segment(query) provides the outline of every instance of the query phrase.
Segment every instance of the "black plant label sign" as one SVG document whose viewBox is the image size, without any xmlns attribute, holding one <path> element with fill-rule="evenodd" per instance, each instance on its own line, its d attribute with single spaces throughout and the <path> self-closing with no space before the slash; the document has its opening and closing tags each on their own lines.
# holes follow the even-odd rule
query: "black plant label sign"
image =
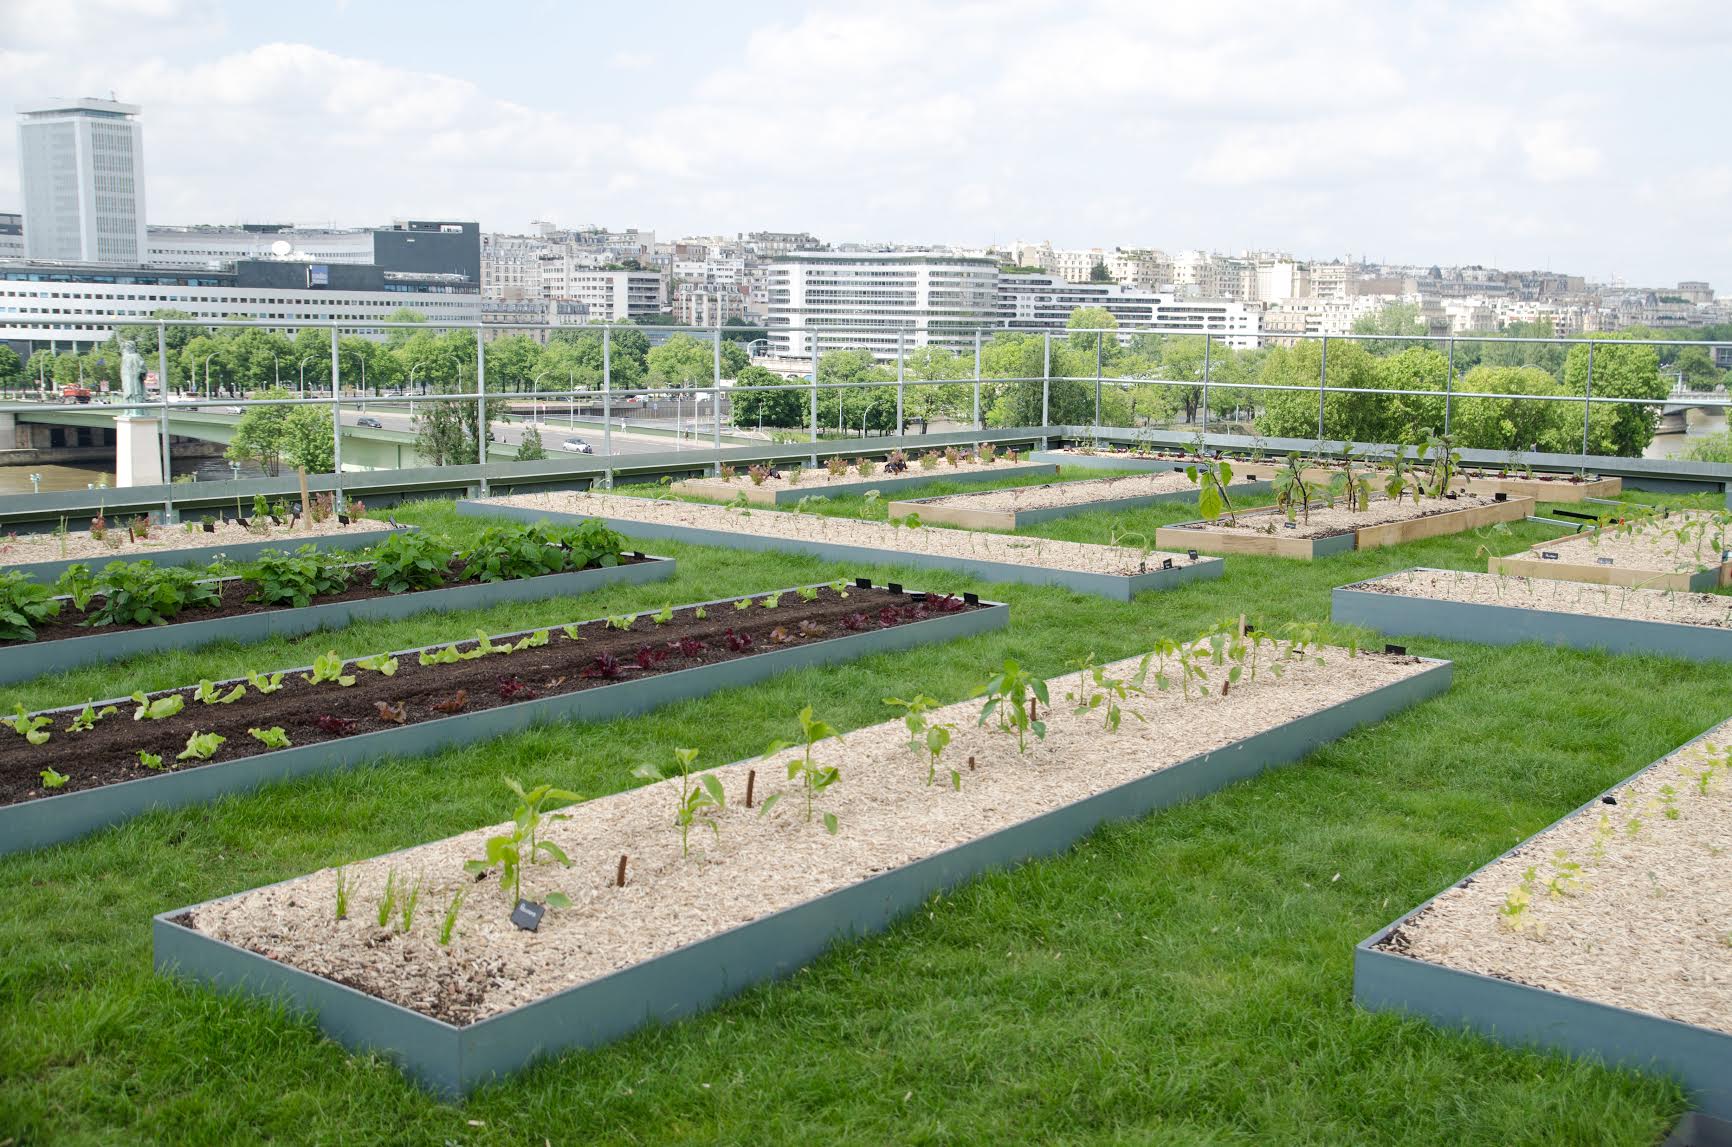
<svg viewBox="0 0 1732 1147">
<path fill-rule="evenodd" d="M 1598 557 L 1596 560 L 1599 565 L 1609 566 L 1614 564 L 1614 559 L 1611 557 Z"/>
<path fill-rule="evenodd" d="M 526 900 L 519 900 L 511 913 L 511 922 L 521 929 L 533 932 L 538 930 L 539 925 L 545 913 L 545 906 Z"/>
<path fill-rule="evenodd" d="M 1557 552 L 1549 551 L 1542 551 L 1540 555 L 1542 560 L 1559 560 L 1559 555 Z"/>
<path fill-rule="evenodd" d="M 1164 570 L 1169 570 L 1173 568 L 1173 561 L 1170 557 L 1166 559 L 1163 559 L 1162 568 Z"/>
<path fill-rule="evenodd" d="M 1188 559 L 1193 561 L 1198 560 L 1199 551 L 1195 549 L 1189 549 L 1187 552 Z"/>
</svg>

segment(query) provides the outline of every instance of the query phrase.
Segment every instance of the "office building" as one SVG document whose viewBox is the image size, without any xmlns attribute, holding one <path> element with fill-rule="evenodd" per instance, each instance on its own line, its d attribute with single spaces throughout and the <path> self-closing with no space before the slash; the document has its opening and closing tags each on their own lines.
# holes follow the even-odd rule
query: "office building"
<svg viewBox="0 0 1732 1147">
<path fill-rule="evenodd" d="M 25 254 L 30 259 L 117 263 L 143 263 L 146 249 L 145 196 L 142 129 L 137 105 L 89 98 L 28 103 L 19 108 L 18 134 L 23 203 Z"/>
</svg>

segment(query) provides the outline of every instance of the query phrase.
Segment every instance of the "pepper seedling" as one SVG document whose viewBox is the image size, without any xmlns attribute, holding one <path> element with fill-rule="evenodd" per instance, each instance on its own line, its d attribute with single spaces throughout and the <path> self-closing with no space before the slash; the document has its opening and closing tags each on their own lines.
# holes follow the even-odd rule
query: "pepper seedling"
<svg viewBox="0 0 1732 1147">
<path fill-rule="evenodd" d="M 676 748 L 674 752 L 681 782 L 679 797 L 676 806 L 676 825 L 679 831 L 682 857 L 689 856 L 689 829 L 707 809 L 719 811 L 726 807 L 722 782 L 712 773 L 701 774 L 694 785 L 690 769 L 699 752 L 695 749 Z M 655 766 L 646 764 L 633 771 L 634 775 L 651 780 L 663 780 L 661 773 Z M 705 817 L 702 821 L 719 839 L 719 826 L 713 817 Z"/>
<path fill-rule="evenodd" d="M 1026 735 L 1031 732 L 1039 739 L 1044 739 L 1046 728 L 1044 721 L 1030 716 L 1028 699 L 1032 694 L 1043 706 L 1050 705 L 1045 680 L 1027 674 L 1014 659 L 1006 659 L 998 673 L 974 690 L 971 696 L 987 696 L 977 724 L 984 726 L 994 714 L 998 715 L 1000 729 L 1015 729 L 1020 754 L 1026 752 Z"/>
<path fill-rule="evenodd" d="M 542 822 L 569 819 L 566 815 L 545 813 L 542 806 L 549 800 L 579 800 L 578 794 L 544 784 L 527 791 L 514 778 L 506 777 L 505 782 L 520 802 L 514 816 L 512 831 L 491 837 L 485 842 L 485 858 L 465 861 L 465 870 L 478 876 L 499 867 L 501 887 L 510 889 L 513 906 L 522 899 L 522 868 L 535 862 L 543 855 L 566 867 L 570 867 L 572 861 L 555 842 L 537 839 Z M 570 899 L 555 890 L 545 897 L 544 903 L 551 907 L 570 907 Z"/>
<path fill-rule="evenodd" d="M 951 741 L 956 729 L 955 724 L 931 721 L 926 715 L 939 707 L 939 702 L 924 694 L 917 694 L 913 699 L 885 698 L 884 704 L 904 709 L 904 723 L 910 735 L 908 746 L 917 756 L 926 754 L 928 766 L 927 785 L 932 785 L 935 781 L 937 767 L 942 754 Z M 959 770 L 951 768 L 952 787 L 959 791 L 961 787 L 961 774 Z"/>
<path fill-rule="evenodd" d="M 800 779 L 803 787 L 806 821 L 811 822 L 815 797 L 841 778 L 839 769 L 814 761 L 813 750 L 817 744 L 828 739 L 844 740 L 839 731 L 825 722 L 814 718 L 812 707 L 807 704 L 798 715 L 803 734 L 800 741 L 775 740 L 764 752 L 763 757 L 769 757 L 790 748 L 802 748 L 802 756 L 786 763 L 788 780 Z M 827 832 L 833 834 L 838 831 L 839 822 L 833 813 L 825 812 L 822 818 Z M 778 792 L 766 799 L 760 807 L 760 815 L 766 813 L 781 798 Z"/>
</svg>

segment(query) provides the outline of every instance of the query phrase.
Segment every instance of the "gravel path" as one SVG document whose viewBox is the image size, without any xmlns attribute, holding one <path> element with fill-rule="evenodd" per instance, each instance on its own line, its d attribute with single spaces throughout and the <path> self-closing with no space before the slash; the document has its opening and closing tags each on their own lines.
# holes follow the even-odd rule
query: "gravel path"
<svg viewBox="0 0 1732 1147">
<path fill-rule="evenodd" d="M 1528 841 L 1465 885 L 1446 890 L 1426 912 L 1400 929 L 1401 942 L 1388 946 L 1418 959 L 1732 1033 L 1732 862 L 1732 775 L 1723 756 L 1697 741 L 1615 791 L 1616 806 L 1597 803 Z M 1525 885 L 1529 903 L 1517 917 L 1503 911 Z M 1732 731 L 1732 721 L 1714 730 L 1705 741 L 1724 745 Z M 1700 780 L 1710 764 L 1715 765 L 1704 794 Z"/>
<path fill-rule="evenodd" d="M 901 528 L 888 523 L 820 515 L 600 494 L 548 493 L 517 495 L 494 500 L 500 504 L 547 511 L 819 542 L 1127 576 L 1141 573 L 1145 555 L 1133 548 L 1049 540 L 944 528 Z M 1154 551 L 1147 554 L 1147 566 L 1158 568 L 1165 559 L 1171 559 L 1175 568 L 1195 564 L 1183 554 Z M 1198 562 L 1217 560 L 1200 556 Z"/>
<path fill-rule="evenodd" d="M 71 559 L 143 559 L 165 551 L 213 547 L 278 539 L 289 549 L 303 542 L 325 536 L 390 531 L 388 523 L 365 518 L 345 527 L 333 517 L 315 526 L 298 522 L 294 528 L 272 526 L 257 534 L 226 520 L 217 523 L 215 531 L 190 533 L 182 526 L 152 528 L 147 540 L 130 541 L 124 520 L 111 521 L 102 540 L 93 539 L 87 530 L 69 531 L 64 540 L 52 534 L 8 535 L 0 543 L 0 570 L 10 566 Z"/>
<path fill-rule="evenodd" d="M 486 838 L 510 826 L 498 825 L 345 867 L 351 893 L 349 919 L 334 919 L 336 873 L 326 870 L 199 909 L 192 923 L 208 934 L 462 1024 L 535 1000 L 965 842 L 1420 672 L 1420 660 L 1331 650 L 1325 667 L 1301 657 L 1279 681 L 1267 670 L 1223 696 L 1184 700 L 1176 687 L 1133 702 L 1145 722 L 1127 716 L 1117 733 L 1108 733 L 1098 716 L 1078 717 L 1061 700 L 1077 677 L 1054 678 L 1047 736 L 1019 756 L 1014 735 L 978 726 L 979 700 L 939 709 L 932 719 L 957 726 L 936 784 L 928 786 L 926 758 L 912 753 L 900 719 L 861 729 L 817 746 L 815 760 L 841 768 L 841 780 L 819 796 L 815 806 L 840 818 L 836 836 L 805 818 L 801 797 L 782 766 L 793 752 L 716 768 L 729 800 L 715 834 L 701 824 L 691 832 L 692 855 L 682 859 L 673 819 L 679 780 L 665 781 L 572 807 L 570 819 L 547 825 L 546 834 L 569 854 L 574 866 L 537 865 L 525 875 L 524 893 L 539 900 L 558 887 L 574 901 L 570 910 L 550 910 L 537 933 L 521 932 L 507 922 L 508 899 L 495 876 L 479 883 L 462 870 L 465 859 L 482 856 Z M 379 927 L 376 909 L 392 873 L 396 882 L 422 888 L 411 934 Z M 767 817 L 741 807 L 748 769 L 756 769 L 756 798 L 785 794 Z M 436 943 L 441 915 L 459 889 L 465 894 L 451 946 Z M 559 782 L 556 761 L 521 780 Z M 613 886 L 620 855 L 629 856 L 626 887 Z M 1119 676 L 1135 671 L 1134 659 L 1109 666 Z M 960 792 L 948 783 L 951 766 L 963 772 Z M 513 801 L 501 786 L 502 814 Z"/>
</svg>

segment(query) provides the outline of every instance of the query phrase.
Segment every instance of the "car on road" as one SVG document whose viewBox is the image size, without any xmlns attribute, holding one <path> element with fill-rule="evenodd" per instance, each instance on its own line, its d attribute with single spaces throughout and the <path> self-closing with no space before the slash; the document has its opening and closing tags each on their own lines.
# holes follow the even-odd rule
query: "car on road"
<svg viewBox="0 0 1732 1147">
<path fill-rule="evenodd" d="M 383 429 L 383 425 L 381 420 L 373 416 L 363 415 L 358 418 L 356 424 L 358 427 L 362 427 L 378 429 Z"/>
<path fill-rule="evenodd" d="M 586 454 L 594 454 L 594 448 L 581 437 L 568 437 L 561 443 L 561 449 L 567 452 Z"/>
<path fill-rule="evenodd" d="M 217 413 L 232 415 L 244 415 L 244 410 L 242 407 L 233 405 L 217 407 Z"/>
</svg>

